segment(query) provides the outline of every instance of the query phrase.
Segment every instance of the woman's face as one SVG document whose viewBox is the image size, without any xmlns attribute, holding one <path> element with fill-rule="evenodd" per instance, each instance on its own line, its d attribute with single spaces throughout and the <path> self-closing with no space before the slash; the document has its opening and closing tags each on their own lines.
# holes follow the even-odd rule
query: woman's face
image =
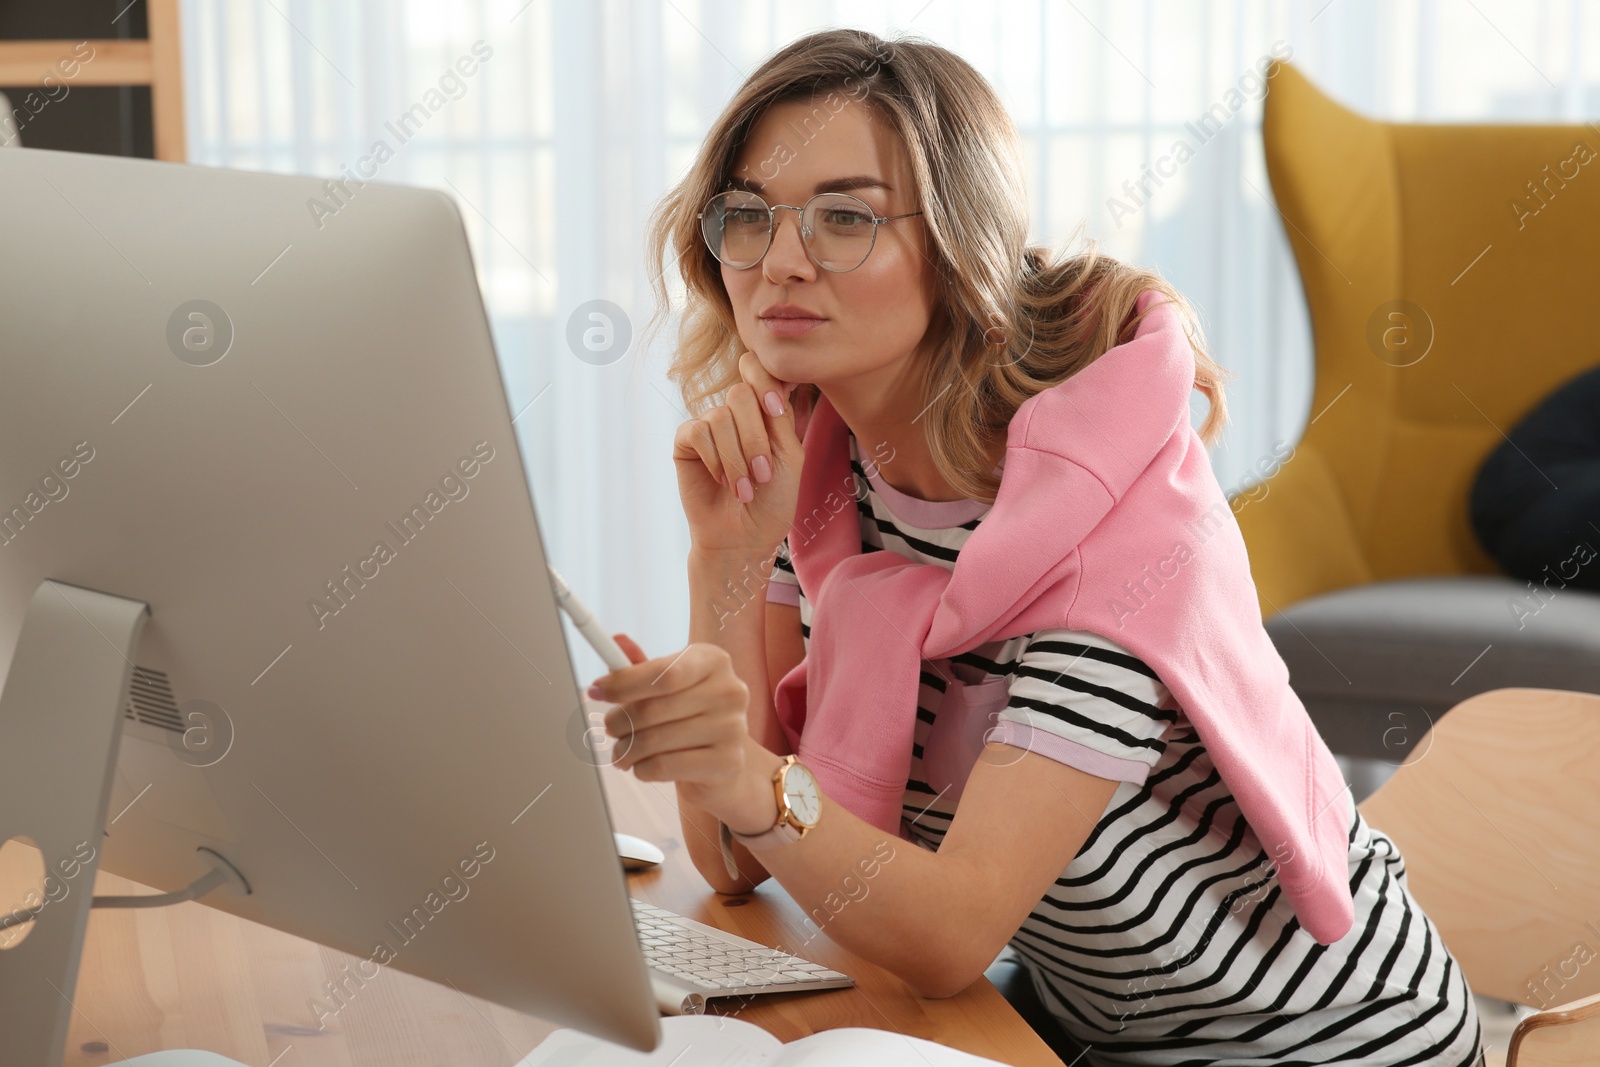
<svg viewBox="0 0 1600 1067">
<path fill-rule="evenodd" d="M 721 274 L 733 307 L 740 337 L 767 370 L 781 381 L 815 383 L 831 394 L 856 392 L 856 399 L 874 407 L 886 403 L 902 378 L 910 379 L 911 356 L 925 336 L 935 309 L 935 274 L 930 261 L 923 215 L 878 224 L 875 245 L 860 267 L 839 273 L 817 266 L 801 240 L 798 211 L 779 210 L 770 247 L 761 263 L 741 271 L 722 265 Z M 831 104 L 846 103 L 835 114 L 822 97 L 814 103 L 792 102 L 771 107 L 758 121 L 733 164 L 732 177 L 771 204 L 801 206 L 818 191 L 845 191 L 865 201 L 880 218 L 919 210 L 905 149 L 897 134 L 865 105 L 851 97 L 834 95 Z M 780 334 L 764 318 L 768 308 L 793 304 L 825 321 L 802 333 Z M 851 178 L 864 180 L 833 186 L 825 184 Z"/>
</svg>

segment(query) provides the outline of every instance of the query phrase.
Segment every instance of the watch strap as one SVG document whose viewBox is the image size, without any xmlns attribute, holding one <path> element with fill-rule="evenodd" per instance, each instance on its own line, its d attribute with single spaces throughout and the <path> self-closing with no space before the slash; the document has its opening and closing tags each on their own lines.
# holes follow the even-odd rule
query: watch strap
<svg viewBox="0 0 1600 1067">
<path fill-rule="evenodd" d="M 800 840 L 803 835 L 800 830 L 782 821 L 767 831 L 754 835 L 746 835 L 735 832 L 719 819 L 719 843 L 725 867 L 730 878 L 739 878 L 743 876 L 737 868 L 732 846 L 735 839 L 753 853 Z"/>
<path fill-rule="evenodd" d="M 729 830 L 732 837 L 753 852 L 767 850 L 800 840 L 803 832 L 780 818 L 779 822 L 773 827 L 759 834 L 745 835 Z"/>
</svg>

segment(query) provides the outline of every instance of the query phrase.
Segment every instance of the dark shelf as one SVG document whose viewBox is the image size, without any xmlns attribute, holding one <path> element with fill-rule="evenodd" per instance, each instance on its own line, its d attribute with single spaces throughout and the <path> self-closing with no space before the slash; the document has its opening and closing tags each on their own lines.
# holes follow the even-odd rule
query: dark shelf
<svg viewBox="0 0 1600 1067">
<path fill-rule="evenodd" d="M 121 0 L 51 0 L 47 4 L 36 0 L 0 0 L 0 40 L 55 39 L 144 39 L 149 35 L 144 0 Z"/>
<path fill-rule="evenodd" d="M 151 93 L 149 86 L 94 86 L 78 84 L 70 78 L 60 78 L 48 91 L 37 86 L 0 86 L 10 101 L 12 115 L 22 146 L 27 147 L 154 158 Z M 47 4 L 32 0 L 0 0 L 0 41 L 144 39 L 149 35 L 145 0 L 111 0 L 54 0 Z"/>
</svg>

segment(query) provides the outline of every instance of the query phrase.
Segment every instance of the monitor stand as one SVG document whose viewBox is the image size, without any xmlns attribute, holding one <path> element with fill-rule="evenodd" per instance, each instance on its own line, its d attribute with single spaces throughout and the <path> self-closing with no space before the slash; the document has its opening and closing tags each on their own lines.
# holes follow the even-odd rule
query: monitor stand
<svg viewBox="0 0 1600 1067">
<path fill-rule="evenodd" d="M 24 834 L 40 849 L 49 885 L 65 885 L 68 892 L 56 899 L 44 896 L 23 940 L 0 952 L 0 1034 L 4 1034 L 8 1063 L 61 1064 L 73 1007 L 72 1003 L 122 729 L 123 702 L 148 607 L 143 603 L 46 579 L 29 603 L 0 699 L 0 843 Z"/>
<path fill-rule="evenodd" d="M 66 893 L 41 897 L 25 937 L 10 949 L 0 949 L 0 1027 L 8 1063 L 59 1064 L 63 1060 L 83 942 L 91 906 L 150 907 L 192 900 L 222 885 L 248 895 L 250 884 L 226 858 L 204 846 L 198 849 L 200 864 L 211 869 L 184 889 L 172 893 L 92 897 L 122 730 L 124 701 L 148 608 L 144 603 L 46 579 L 30 601 L 0 698 L 0 843 L 24 834 L 40 849 L 48 885 L 65 885 Z M 246 1067 L 237 1061 L 203 1050 L 171 1050 L 133 1057 L 110 1067 Z"/>
</svg>

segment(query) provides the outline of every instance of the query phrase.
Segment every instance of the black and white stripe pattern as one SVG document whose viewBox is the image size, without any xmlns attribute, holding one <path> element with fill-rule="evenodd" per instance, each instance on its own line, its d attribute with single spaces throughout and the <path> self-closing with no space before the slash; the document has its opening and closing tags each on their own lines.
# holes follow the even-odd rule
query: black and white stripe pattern
<svg viewBox="0 0 1600 1067">
<path fill-rule="evenodd" d="M 951 679 L 969 686 L 1006 679 L 1007 698 L 998 719 L 1022 724 L 1112 760 L 1121 783 L 1093 833 L 1010 941 L 1032 976 L 1039 998 L 1087 1051 L 1081 1064 L 1283 1067 L 1316 1064 L 1469 1067 L 1479 1059 L 1481 1036 L 1476 1010 L 1459 968 L 1406 888 L 1404 862 L 1390 838 L 1369 826 L 1349 800 L 1349 876 L 1355 907 L 1355 926 L 1342 940 L 1323 947 L 1301 928 L 1275 877 L 1270 858 L 1244 820 L 1194 729 L 1152 669 L 1103 636 L 1070 630 L 1050 630 L 995 642 L 923 667 L 911 775 L 903 802 L 902 836 L 936 851 L 959 805 L 931 783 L 922 759 Z M 960 548 L 983 516 L 943 528 L 917 528 L 895 519 L 866 476 L 851 438 L 864 551 L 890 550 L 918 561 L 953 567 Z M 774 567 L 773 582 L 794 585 L 807 642 L 812 611 L 783 552 Z"/>
</svg>

